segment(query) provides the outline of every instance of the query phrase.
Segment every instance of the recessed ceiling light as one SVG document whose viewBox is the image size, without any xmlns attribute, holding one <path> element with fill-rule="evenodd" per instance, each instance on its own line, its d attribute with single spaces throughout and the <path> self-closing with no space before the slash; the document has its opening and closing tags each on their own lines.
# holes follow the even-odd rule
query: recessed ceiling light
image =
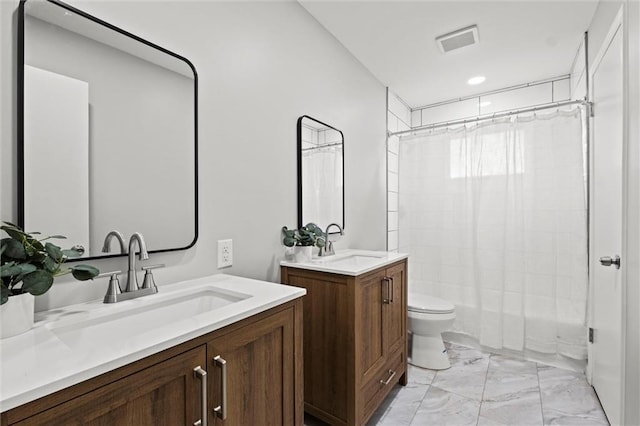
<svg viewBox="0 0 640 426">
<path fill-rule="evenodd" d="M 476 76 L 471 78 L 466 82 L 470 85 L 477 85 L 483 83 L 486 79 L 486 77 L 484 76 Z"/>
<path fill-rule="evenodd" d="M 479 106 L 482 107 L 486 107 L 491 105 L 491 102 L 489 101 L 484 101 L 480 102 Z"/>
</svg>

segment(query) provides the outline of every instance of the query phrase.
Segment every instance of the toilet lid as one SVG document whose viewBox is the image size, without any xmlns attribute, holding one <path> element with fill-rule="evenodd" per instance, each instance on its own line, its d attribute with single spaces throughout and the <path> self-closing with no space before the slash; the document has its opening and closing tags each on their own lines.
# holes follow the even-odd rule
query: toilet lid
<svg viewBox="0 0 640 426">
<path fill-rule="evenodd" d="M 453 313 L 455 308 L 453 304 L 445 300 L 435 297 L 423 294 L 418 294 L 410 293 L 408 300 L 408 309 L 411 311 L 425 313 Z"/>
</svg>

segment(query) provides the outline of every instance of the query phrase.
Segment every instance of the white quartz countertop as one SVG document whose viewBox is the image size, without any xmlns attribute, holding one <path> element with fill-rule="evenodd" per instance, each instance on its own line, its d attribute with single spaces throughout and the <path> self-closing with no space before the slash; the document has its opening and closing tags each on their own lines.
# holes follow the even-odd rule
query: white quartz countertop
<svg viewBox="0 0 640 426">
<path fill-rule="evenodd" d="M 353 249 L 339 250 L 335 255 L 323 257 L 315 257 L 309 262 L 294 262 L 285 260 L 280 262 L 281 266 L 333 273 L 352 276 L 357 276 L 404 259 L 408 258 L 408 254 L 382 251 L 374 251 Z"/>
<path fill-rule="evenodd" d="M 160 286 L 159 293 L 114 304 L 104 304 L 100 301 L 88 302 L 36 314 L 34 329 L 20 335 L 0 340 L 0 413 L 10 409 L 138 360 L 300 297 L 306 294 L 306 289 L 221 274 Z M 178 312 L 179 320 L 166 322 L 142 331 L 132 327 L 123 327 L 115 336 L 107 336 L 96 333 L 80 334 L 81 338 L 75 341 L 62 338 L 64 328 L 77 328 L 77 324 L 96 324 L 107 318 L 115 318 L 118 314 L 129 315 L 133 309 L 146 310 L 150 302 L 171 306 L 173 300 L 207 290 L 218 292 L 238 300 L 227 305 L 195 314 L 186 311 L 184 317 Z"/>
</svg>

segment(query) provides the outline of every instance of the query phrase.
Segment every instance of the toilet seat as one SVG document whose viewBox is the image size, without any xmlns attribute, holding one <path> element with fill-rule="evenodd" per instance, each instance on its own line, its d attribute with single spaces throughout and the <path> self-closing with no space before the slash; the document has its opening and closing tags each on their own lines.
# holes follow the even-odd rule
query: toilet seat
<svg viewBox="0 0 640 426">
<path fill-rule="evenodd" d="M 414 312 L 422 313 L 439 314 L 453 313 L 456 307 L 451 303 L 445 300 L 435 297 L 423 294 L 418 294 L 410 293 L 408 299 L 408 310 Z"/>
</svg>

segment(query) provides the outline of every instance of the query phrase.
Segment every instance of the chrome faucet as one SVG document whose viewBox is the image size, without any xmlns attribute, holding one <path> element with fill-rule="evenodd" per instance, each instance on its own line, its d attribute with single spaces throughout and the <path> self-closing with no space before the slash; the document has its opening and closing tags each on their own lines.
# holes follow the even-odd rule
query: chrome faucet
<svg viewBox="0 0 640 426">
<path fill-rule="evenodd" d="M 140 251 L 139 256 L 139 260 L 145 260 L 149 258 L 145 242 L 142 234 L 136 232 L 130 236 L 128 247 L 128 268 L 126 285 L 124 291 L 125 293 L 130 292 L 134 292 L 139 290 L 137 275 L 135 269 L 136 265 L 135 258 L 135 245 L 136 241 Z"/>
<path fill-rule="evenodd" d="M 115 303 L 157 293 L 158 293 L 158 288 L 155 283 L 152 273 L 153 269 L 166 266 L 163 264 L 153 265 L 142 267 L 145 272 L 144 281 L 142 287 L 138 287 L 138 281 L 136 272 L 135 249 L 137 244 L 139 251 L 139 260 L 145 260 L 149 258 L 145 241 L 141 233 L 136 232 L 129 238 L 128 251 L 128 268 L 126 285 L 124 289 L 121 288 L 118 278 L 121 271 L 115 271 L 103 273 L 98 277 L 110 276 L 109 285 L 104 299 L 104 303 Z M 110 239 L 114 237 L 121 241 L 121 248 L 124 244 L 124 240 L 118 231 L 111 231 L 105 240 L 105 246 L 107 250 L 102 250 L 108 252 Z"/>
<path fill-rule="evenodd" d="M 110 253 L 110 245 L 111 241 L 114 237 L 118 240 L 120 247 L 120 254 L 126 254 L 124 238 L 122 234 L 118 230 L 113 230 L 108 233 L 105 238 L 102 249 L 102 253 Z"/>
<path fill-rule="evenodd" d="M 338 228 L 340 236 L 344 235 L 344 231 L 339 225 L 335 223 L 330 223 L 327 227 L 325 231 L 325 246 L 320 248 L 318 256 L 327 256 L 336 255 L 333 247 L 333 242 L 329 238 L 329 229 L 334 226 Z"/>
</svg>

